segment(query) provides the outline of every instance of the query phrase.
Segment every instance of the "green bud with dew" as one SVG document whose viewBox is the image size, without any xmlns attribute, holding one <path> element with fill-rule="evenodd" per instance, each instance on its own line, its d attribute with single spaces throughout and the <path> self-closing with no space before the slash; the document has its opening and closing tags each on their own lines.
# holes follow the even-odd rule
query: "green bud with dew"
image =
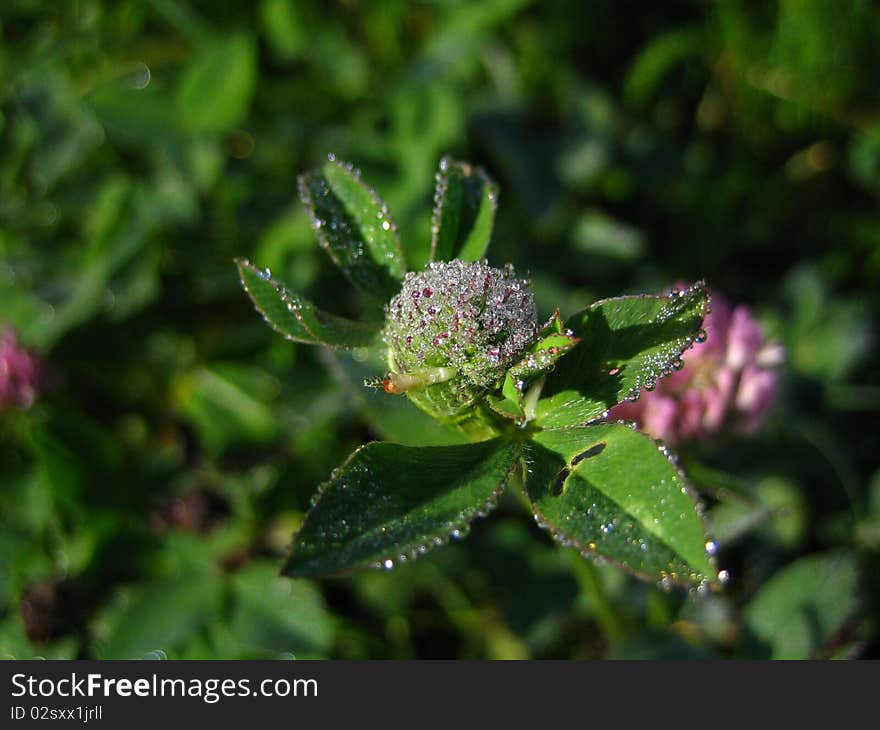
<svg viewBox="0 0 880 730">
<path fill-rule="evenodd" d="M 519 277 L 510 264 L 500 269 L 489 266 L 485 261 L 471 262 L 454 260 L 447 262 L 431 262 L 423 272 L 406 274 L 401 291 L 387 304 L 384 340 L 387 345 L 390 371 L 382 382 L 387 393 L 405 393 L 416 405 L 442 421 L 456 423 L 467 417 L 487 394 L 500 388 L 508 369 L 517 362 L 534 339 L 538 330 L 534 296 L 528 280 Z"/>
</svg>

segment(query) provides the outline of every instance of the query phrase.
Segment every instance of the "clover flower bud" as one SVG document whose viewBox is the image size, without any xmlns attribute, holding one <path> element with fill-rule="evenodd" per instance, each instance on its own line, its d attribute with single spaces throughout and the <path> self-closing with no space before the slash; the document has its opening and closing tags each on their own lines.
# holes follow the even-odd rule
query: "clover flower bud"
<svg viewBox="0 0 880 730">
<path fill-rule="evenodd" d="M 384 336 L 391 370 L 383 383 L 387 392 L 406 393 L 421 407 L 433 415 L 448 418 L 464 411 L 485 393 L 499 387 L 507 369 L 534 339 L 538 329 L 534 297 L 528 281 L 518 277 L 510 265 L 500 269 L 491 267 L 485 262 L 448 261 L 431 263 L 420 273 L 407 273 L 401 290 L 387 306 Z"/>
</svg>

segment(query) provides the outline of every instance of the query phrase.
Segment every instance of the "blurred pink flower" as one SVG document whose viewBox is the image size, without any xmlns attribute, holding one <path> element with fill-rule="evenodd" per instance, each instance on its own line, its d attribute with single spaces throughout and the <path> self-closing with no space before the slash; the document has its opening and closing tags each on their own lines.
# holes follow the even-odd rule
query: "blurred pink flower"
<svg viewBox="0 0 880 730">
<path fill-rule="evenodd" d="M 646 432 L 673 445 L 690 440 L 704 440 L 727 428 L 739 433 L 753 433 L 760 428 L 775 399 L 778 377 L 774 369 L 784 359 L 784 351 L 778 343 L 766 340 L 760 327 L 748 307 L 741 305 L 733 307 L 720 295 L 713 294 L 711 309 L 704 322 L 707 338 L 705 342 L 695 344 L 684 358 L 685 368 L 659 381 L 654 391 L 643 392 L 638 401 L 622 403 L 611 410 L 611 418 L 633 420 Z"/>
<path fill-rule="evenodd" d="M 0 411 L 10 407 L 28 408 L 33 404 L 41 378 L 42 366 L 38 357 L 19 346 L 15 333 L 9 326 L 0 330 Z"/>
</svg>

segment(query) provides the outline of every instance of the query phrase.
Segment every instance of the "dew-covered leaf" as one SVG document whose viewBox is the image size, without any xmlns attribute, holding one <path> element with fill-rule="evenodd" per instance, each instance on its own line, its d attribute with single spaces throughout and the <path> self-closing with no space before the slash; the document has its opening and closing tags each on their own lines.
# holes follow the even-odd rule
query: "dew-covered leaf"
<svg viewBox="0 0 880 730">
<path fill-rule="evenodd" d="M 518 458 L 520 446 L 508 440 L 495 439 L 487 442 L 451 446 L 409 447 L 379 441 L 362 447 L 323 484 L 302 528 L 295 538 L 292 554 L 283 570 L 286 575 L 298 577 L 340 573 L 364 567 L 390 567 L 401 560 L 411 559 L 465 532 L 472 521 L 491 510 Z"/>
<path fill-rule="evenodd" d="M 344 274 L 359 288 L 384 302 L 397 293 L 406 267 L 395 225 L 391 219 L 384 203 L 372 189 L 363 183 L 359 171 L 347 164 L 331 159 L 320 169 L 299 177 L 299 194 L 311 217 L 313 227 L 320 243 Z"/>
<path fill-rule="evenodd" d="M 497 203 L 498 192 L 496 184 L 481 168 L 445 157 L 441 161 L 436 181 L 434 210 L 432 226 L 431 261 L 448 261 L 456 258 L 468 261 L 475 261 L 483 258 L 489 246 Z"/>
<path fill-rule="evenodd" d="M 240 259 L 236 262 L 243 287 L 266 322 L 276 331 L 293 341 L 346 349 L 369 346 L 377 343 L 381 326 L 351 320 L 324 312 L 311 303 L 287 289 L 284 285 L 272 278 L 268 270 L 262 270 L 245 260 Z"/>
<path fill-rule="evenodd" d="M 557 361 L 573 349 L 579 341 L 571 332 L 566 330 L 557 310 L 539 331 L 532 345 L 528 347 L 520 360 L 510 367 L 505 376 L 500 396 L 490 395 L 487 399 L 489 406 L 500 415 L 525 422 L 534 418 L 535 398 L 531 403 L 529 387 L 555 367 Z M 540 382 L 533 392 L 540 392 Z"/>
<path fill-rule="evenodd" d="M 709 299 L 705 284 L 699 282 L 688 288 L 662 296 L 626 296 L 599 301 L 569 319 L 567 325 L 581 340 L 581 344 L 563 359 L 549 378 L 537 411 L 538 423 L 544 427 L 554 428 L 585 424 L 602 416 L 603 412 L 626 399 L 636 397 L 642 388 L 651 389 L 660 378 L 683 366 L 682 356 L 691 345 L 706 335 L 701 329 Z"/>
<path fill-rule="evenodd" d="M 607 424 L 538 432 L 524 449 L 528 470 L 525 489 L 538 521 L 562 543 L 574 547 L 584 554 L 610 559 L 640 576 L 660 581 L 692 585 L 715 582 L 719 577 L 709 553 L 714 552 L 714 543 L 707 541 L 703 518 L 680 472 L 651 438 L 622 424 Z"/>
<path fill-rule="evenodd" d="M 802 558 L 783 568 L 764 585 L 745 610 L 745 623 L 759 640 L 767 643 L 772 657 L 778 659 L 805 659 L 815 655 L 829 639 L 857 609 L 858 572 L 856 562 L 851 554 L 841 551 L 833 551 Z"/>
</svg>

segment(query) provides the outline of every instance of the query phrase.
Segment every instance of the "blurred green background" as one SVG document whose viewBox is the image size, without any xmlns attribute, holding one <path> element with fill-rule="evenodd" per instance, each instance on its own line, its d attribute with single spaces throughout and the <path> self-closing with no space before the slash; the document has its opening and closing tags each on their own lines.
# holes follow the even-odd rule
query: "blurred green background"
<svg viewBox="0 0 880 730">
<path fill-rule="evenodd" d="M 875 333 L 880 271 L 880 7 L 868 0 L 747 2 L 422 1 L 263 0 L 259 2 L 5 0 L 0 8 L 0 315 L 45 362 L 49 380 L 32 408 L 0 411 L 0 655 L 13 657 L 336 658 L 860 657 L 880 655 L 880 478 L 876 421 L 880 399 Z M 329 151 L 358 165 L 387 201 L 409 248 L 427 255 L 434 170 L 444 152 L 485 166 L 502 188 L 491 260 L 531 271 L 542 315 L 559 306 L 567 314 L 603 295 L 664 289 L 676 280 L 704 278 L 733 301 L 751 305 L 788 351 L 779 403 L 762 433 L 683 453 L 709 507 L 730 585 L 711 596 L 666 591 L 552 545 L 513 494 L 464 541 L 391 571 L 316 582 L 277 579 L 284 551 L 317 484 L 358 445 L 374 438 L 431 441 L 432 434 L 403 400 L 389 403 L 360 387 L 364 362 L 286 343 L 263 324 L 240 289 L 231 259 L 244 255 L 333 311 L 356 314 L 361 306 L 316 244 L 295 193 L 296 175 L 319 164 Z"/>
</svg>

